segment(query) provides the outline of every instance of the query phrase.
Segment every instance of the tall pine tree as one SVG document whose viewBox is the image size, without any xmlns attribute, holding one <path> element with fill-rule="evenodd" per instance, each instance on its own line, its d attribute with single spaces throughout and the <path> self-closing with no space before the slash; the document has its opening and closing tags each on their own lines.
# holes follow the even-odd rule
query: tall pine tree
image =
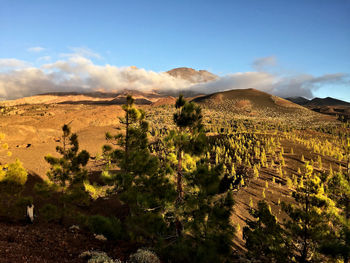
<svg viewBox="0 0 350 263">
<path fill-rule="evenodd" d="M 50 169 L 47 173 L 48 178 L 55 183 L 60 185 L 63 193 L 66 194 L 68 191 L 70 199 L 78 200 L 80 204 L 87 197 L 84 186 L 84 180 L 87 180 L 88 173 L 85 167 L 87 164 L 90 157 L 89 153 L 85 150 L 79 151 L 79 145 L 77 133 L 71 133 L 71 128 L 65 123 L 62 128 L 63 135 L 62 136 L 62 146 L 57 146 L 56 150 L 62 157 L 54 157 L 50 155 L 45 156 L 45 160 L 51 165 Z M 67 196 L 62 196 L 63 208 L 61 215 L 60 221 L 63 222 L 65 215 Z"/>
<path fill-rule="evenodd" d="M 345 139 L 342 142 L 344 152 L 345 162 L 348 167 L 346 171 L 340 171 L 336 173 L 330 173 L 326 180 L 326 183 L 328 187 L 328 194 L 336 203 L 337 208 L 339 209 L 337 215 L 333 219 L 333 230 L 331 234 L 322 245 L 322 252 L 323 252 L 334 257 L 343 259 L 344 263 L 348 263 L 350 260 L 350 169 L 350 138 L 344 135 Z"/>
<path fill-rule="evenodd" d="M 180 95 L 175 104 L 176 111 L 173 117 L 174 122 L 176 126 L 176 129 L 171 131 L 167 139 L 168 143 L 175 147 L 177 159 L 177 169 L 176 167 L 177 175 L 177 189 L 178 197 L 177 201 L 181 203 L 183 199 L 183 183 L 182 179 L 183 175 L 182 171 L 183 169 L 183 163 L 184 153 L 199 154 L 203 152 L 206 142 L 206 138 L 203 132 L 202 117 L 201 108 L 193 102 L 188 102 L 184 99 L 183 95 Z"/>
<path fill-rule="evenodd" d="M 168 179 L 164 170 L 159 166 L 159 162 L 156 156 L 152 155 L 149 151 L 147 133 L 149 128 L 148 124 L 145 120 L 145 113 L 141 110 L 136 108 L 133 103 L 134 101 L 131 96 L 127 96 L 127 100 L 123 108 L 125 115 L 121 120 L 121 124 L 125 126 L 125 133 L 114 135 L 107 134 L 106 139 L 119 147 L 115 148 L 109 145 L 103 147 L 104 154 L 115 165 L 121 169 L 115 176 L 116 189 L 119 199 L 125 203 L 129 208 L 130 213 L 125 221 L 129 236 L 137 241 L 149 243 L 161 242 L 168 234 L 168 230 L 165 215 L 167 212 L 167 207 L 175 201 L 175 191 L 173 186 Z"/>
<path fill-rule="evenodd" d="M 293 250 L 296 254 L 297 260 L 302 263 L 307 262 L 311 262 L 319 257 L 318 251 L 322 240 L 329 235 L 329 226 L 330 216 L 334 209 L 334 202 L 328 198 L 324 191 L 324 186 L 318 176 L 313 173 L 313 167 L 306 162 L 305 167 L 305 172 L 301 182 L 292 194 L 295 201 L 295 204 L 284 205 L 284 210 L 290 218 L 286 225 L 287 230 L 292 240 Z"/>
<path fill-rule="evenodd" d="M 79 151 L 79 146 L 78 137 L 76 133 L 71 133 L 71 129 L 68 124 L 64 124 L 62 128 L 63 133 L 62 138 L 62 146 L 57 146 L 56 150 L 61 156 L 59 159 L 50 155 L 45 156 L 45 159 L 51 166 L 50 170 L 47 173 L 48 177 L 54 182 L 60 184 L 63 188 L 68 184 L 69 186 L 78 185 L 82 185 L 84 180 L 87 178 L 87 170 L 84 168 L 87 164 L 90 157 L 89 153 L 85 150 Z"/>
<path fill-rule="evenodd" d="M 175 150 L 176 162 L 175 171 L 177 191 L 177 201 L 175 205 L 174 216 L 175 240 L 165 250 L 168 255 L 175 262 L 228 262 L 232 254 L 232 244 L 235 231 L 230 219 L 233 209 L 234 202 L 230 191 L 221 192 L 220 184 L 224 171 L 222 163 L 210 168 L 209 161 L 205 154 L 209 143 L 203 130 L 201 108 L 194 103 L 185 101 L 180 95 L 175 105 L 176 109 L 174 116 L 174 121 L 176 125 L 176 130 L 171 131 L 167 138 L 168 146 Z M 194 165 L 190 170 L 185 166 L 190 162 Z"/>
</svg>

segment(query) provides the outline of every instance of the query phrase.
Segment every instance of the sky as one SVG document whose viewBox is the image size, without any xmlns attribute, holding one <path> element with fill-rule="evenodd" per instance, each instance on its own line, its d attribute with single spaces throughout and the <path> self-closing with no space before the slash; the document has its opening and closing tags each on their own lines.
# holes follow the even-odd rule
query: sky
<svg viewBox="0 0 350 263">
<path fill-rule="evenodd" d="M 144 90 L 188 87 L 192 84 L 170 78 L 161 72 L 182 66 L 207 70 L 221 76 L 218 80 L 207 85 L 195 86 L 206 92 L 235 88 L 257 88 L 280 96 L 333 97 L 350 101 L 350 0 L 296 0 L 292 1 L 232 0 L 146 0 L 133 1 L 105 0 L 46 1 L 40 0 L 0 0 L 0 99 L 15 98 L 53 90 L 87 89 L 108 90 L 124 88 L 129 86 Z"/>
</svg>

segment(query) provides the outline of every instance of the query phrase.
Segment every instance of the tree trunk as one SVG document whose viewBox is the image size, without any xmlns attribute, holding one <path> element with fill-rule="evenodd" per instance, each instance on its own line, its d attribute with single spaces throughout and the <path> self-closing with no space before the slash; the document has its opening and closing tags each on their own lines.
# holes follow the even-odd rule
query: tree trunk
<svg viewBox="0 0 350 263">
<path fill-rule="evenodd" d="M 303 248 L 300 260 L 301 263 L 303 263 L 307 262 L 308 248 L 308 229 L 308 225 L 309 223 L 307 218 L 305 219 L 304 228 L 303 244 Z M 308 208 L 309 210 L 309 196 L 307 193 L 306 198 L 305 211 L 306 213 L 304 214 L 308 214 L 309 213 Z"/>
<path fill-rule="evenodd" d="M 350 154 L 347 154 L 347 175 L 349 182 L 350 180 Z"/>
<path fill-rule="evenodd" d="M 179 150 L 178 155 L 178 159 L 177 176 L 177 194 L 178 192 L 177 202 L 180 203 L 183 201 L 183 195 L 182 178 L 182 150 Z"/>
<path fill-rule="evenodd" d="M 65 220 L 66 206 L 66 202 L 67 201 L 63 200 L 63 207 L 59 222 L 60 225 L 63 225 Z M 64 196 L 63 198 L 65 198 Z"/>
<path fill-rule="evenodd" d="M 129 170 L 129 112 L 126 112 L 126 128 L 125 145 L 125 168 L 127 174 Z"/>
<path fill-rule="evenodd" d="M 176 200 L 176 206 L 180 206 L 182 204 L 183 200 L 183 195 L 182 176 L 182 151 L 183 150 L 179 149 L 178 154 L 178 158 L 177 177 L 177 192 L 178 196 Z M 175 226 L 176 230 L 176 234 L 179 238 L 182 234 L 182 229 L 183 229 L 181 221 L 178 217 L 176 217 Z"/>
</svg>

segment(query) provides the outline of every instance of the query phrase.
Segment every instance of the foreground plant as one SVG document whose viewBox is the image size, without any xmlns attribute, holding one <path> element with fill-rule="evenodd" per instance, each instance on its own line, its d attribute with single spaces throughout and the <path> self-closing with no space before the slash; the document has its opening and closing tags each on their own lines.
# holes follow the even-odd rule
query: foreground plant
<svg viewBox="0 0 350 263">
<path fill-rule="evenodd" d="M 57 146 L 56 150 L 62 157 L 54 157 L 50 155 L 45 156 L 45 160 L 51 165 L 50 170 L 46 173 L 49 179 L 60 186 L 63 193 L 65 194 L 69 193 L 69 196 L 62 196 L 63 204 L 63 209 L 61 215 L 61 222 L 63 221 L 65 212 L 67 198 L 71 199 L 71 201 L 75 200 L 82 204 L 85 202 L 88 196 L 84 188 L 84 180 L 87 180 L 87 171 L 85 167 L 87 164 L 90 157 L 89 153 L 85 150 L 79 151 L 79 143 L 77 134 L 71 132 L 69 125 L 65 124 L 62 128 L 63 135 L 62 136 L 62 146 Z"/>
<path fill-rule="evenodd" d="M 330 227 L 329 223 L 332 215 L 335 213 L 335 204 L 325 193 L 323 185 L 320 178 L 313 172 L 313 167 L 306 162 L 305 171 L 300 183 L 292 194 L 296 204 L 284 204 L 284 210 L 290 218 L 286 225 L 287 231 L 292 241 L 293 249 L 299 262 L 310 262 L 320 257 L 319 252 L 321 242 L 329 235 Z"/>
<path fill-rule="evenodd" d="M 0 166 L 0 183 L 5 183 L 19 185 L 17 186 L 22 186 L 26 183 L 28 174 L 21 162 L 17 159 L 16 158 L 15 162 L 2 164 Z M 11 156 L 12 154 L 8 149 L 8 145 L 7 143 L 3 143 L 2 141 L 5 137 L 5 135 L 0 133 L 0 147 L 5 151 L 7 156 Z"/>
<path fill-rule="evenodd" d="M 83 184 L 83 182 L 87 177 L 87 171 L 85 168 L 88 162 L 90 155 L 86 150 L 79 151 L 79 146 L 78 137 L 76 133 L 71 133 L 71 129 L 66 123 L 62 128 L 63 133 L 62 138 L 62 146 L 57 146 L 56 150 L 62 157 L 58 158 L 50 155 L 45 156 L 45 159 L 51 166 L 50 170 L 47 173 L 48 177 L 54 182 L 59 184 L 64 188 L 67 184 L 70 185 Z"/>
<path fill-rule="evenodd" d="M 115 186 L 115 191 L 118 195 L 119 199 L 129 207 L 130 213 L 124 222 L 130 238 L 146 243 L 153 244 L 161 240 L 168 235 L 168 230 L 165 216 L 168 206 L 173 203 L 175 196 L 175 192 L 173 187 L 166 175 L 165 170 L 160 167 L 158 158 L 153 155 L 149 152 L 147 135 L 148 129 L 148 124 L 145 120 L 145 113 L 134 106 L 134 101 L 132 97 L 128 95 L 126 103 L 123 107 L 125 114 L 121 121 L 125 128 L 125 133 L 115 134 L 117 135 L 106 134 L 107 140 L 112 144 L 118 146 L 118 149 L 106 144 L 103 148 L 104 155 L 106 159 L 110 160 L 112 165 L 120 171 L 115 172 L 109 171 L 113 175 Z"/>
<path fill-rule="evenodd" d="M 193 103 L 185 101 L 183 96 L 179 96 L 175 104 L 176 110 L 174 117 L 174 122 L 176 125 L 176 129 L 171 131 L 166 139 L 169 150 L 175 152 L 173 156 L 175 160 L 169 160 L 175 171 L 177 198 L 174 205 L 173 216 L 173 221 L 174 235 L 170 240 L 170 244 L 165 243 L 161 252 L 175 262 L 227 262 L 232 255 L 232 245 L 235 229 L 230 219 L 233 209 L 234 202 L 231 193 L 227 188 L 223 192 L 220 186 L 221 181 L 224 176 L 224 168 L 222 164 L 211 167 L 206 154 L 208 143 L 206 136 L 203 129 L 202 121 L 201 108 Z M 191 167 L 186 166 L 191 161 Z"/>
</svg>

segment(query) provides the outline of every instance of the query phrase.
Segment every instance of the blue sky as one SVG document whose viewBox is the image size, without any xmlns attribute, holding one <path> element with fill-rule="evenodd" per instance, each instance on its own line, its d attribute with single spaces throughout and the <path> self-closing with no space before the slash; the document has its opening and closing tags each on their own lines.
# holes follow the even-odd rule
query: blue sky
<svg viewBox="0 0 350 263">
<path fill-rule="evenodd" d="M 344 78 L 340 81 L 323 82 L 318 84 L 320 88 L 314 88 L 314 96 L 333 96 L 350 101 L 350 90 L 348 74 L 350 73 L 350 1 L 303 0 L 287 1 L 280 0 L 272 1 L 187 0 L 111 1 L 84 1 L 0 0 L 0 59 L 16 59 L 28 62 L 39 68 L 42 63 L 62 59 L 62 54 L 70 53 L 83 48 L 90 51 L 89 58 L 96 65 L 134 66 L 158 72 L 182 66 L 192 67 L 196 69 L 206 69 L 221 76 L 232 73 L 256 71 L 252 62 L 263 57 L 274 57 L 275 63 L 269 71 L 278 72 L 279 76 L 307 74 L 316 78 L 329 74 L 343 74 Z M 29 49 L 42 46 L 42 50 Z"/>
</svg>

